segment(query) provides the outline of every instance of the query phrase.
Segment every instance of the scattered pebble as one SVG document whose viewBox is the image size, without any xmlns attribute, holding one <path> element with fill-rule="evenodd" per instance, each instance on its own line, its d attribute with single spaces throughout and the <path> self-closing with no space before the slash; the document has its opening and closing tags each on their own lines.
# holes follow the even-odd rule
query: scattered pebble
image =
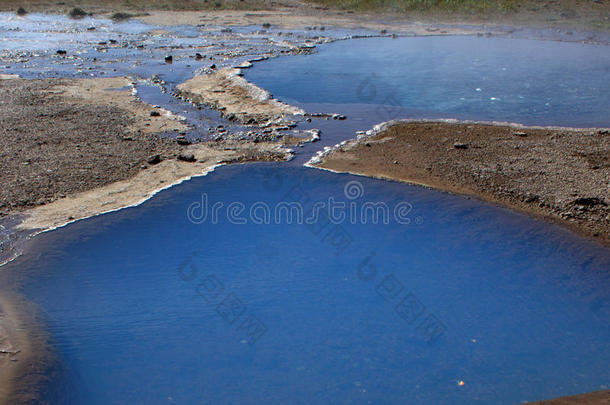
<svg viewBox="0 0 610 405">
<path fill-rule="evenodd" d="M 179 136 L 176 138 L 176 142 L 180 145 L 184 146 L 192 144 L 191 143 L 191 142 L 183 136 Z"/>
<path fill-rule="evenodd" d="M 194 156 L 194 154 L 179 154 L 178 156 L 178 160 L 188 162 L 196 162 L 196 160 Z"/>
<path fill-rule="evenodd" d="M 69 17 L 77 19 L 83 18 L 89 14 L 82 9 L 78 7 L 75 7 L 68 13 Z"/>
<path fill-rule="evenodd" d="M 155 154 L 157 155 L 150 156 L 147 160 L 147 163 L 153 165 L 155 165 L 161 162 L 161 158 L 159 154 Z"/>
</svg>

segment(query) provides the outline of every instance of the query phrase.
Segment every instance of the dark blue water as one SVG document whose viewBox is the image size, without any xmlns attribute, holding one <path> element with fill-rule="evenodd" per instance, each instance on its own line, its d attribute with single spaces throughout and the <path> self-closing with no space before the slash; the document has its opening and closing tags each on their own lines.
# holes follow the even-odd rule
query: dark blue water
<svg viewBox="0 0 610 405">
<path fill-rule="evenodd" d="M 583 127 L 610 126 L 610 51 L 608 46 L 520 39 L 465 37 L 427 37 L 387 39 L 375 38 L 341 41 L 318 47 L 318 52 L 311 56 L 296 56 L 258 63 L 245 74 L 247 78 L 283 100 L 306 107 L 311 103 L 358 104 L 368 106 L 368 116 L 374 116 L 377 122 L 400 118 L 454 118 L 519 122 L 524 124 L 578 126 Z M 336 113 L 337 106 L 326 106 Z"/>
<path fill-rule="evenodd" d="M 250 404 L 336 404 L 475 403 L 506 404 L 599 389 L 609 384 L 610 251 L 553 226 L 471 200 L 407 185 L 275 164 L 231 166 L 163 192 L 141 206 L 86 220 L 38 237 L 28 253 L 2 270 L 17 277 L 25 295 L 39 305 L 59 361 L 45 395 L 51 404 L 163 403 Z M 299 220 L 297 209 L 290 220 L 281 203 L 300 202 L 306 215 L 315 202 L 328 204 L 331 197 L 335 206 L 345 203 L 344 216 L 319 212 L 316 221 Z M 377 221 L 364 207 L 372 203 L 388 207 L 388 224 L 384 224 L 383 209 Z M 267 222 L 263 216 L 266 209 L 272 214 Z"/>
</svg>

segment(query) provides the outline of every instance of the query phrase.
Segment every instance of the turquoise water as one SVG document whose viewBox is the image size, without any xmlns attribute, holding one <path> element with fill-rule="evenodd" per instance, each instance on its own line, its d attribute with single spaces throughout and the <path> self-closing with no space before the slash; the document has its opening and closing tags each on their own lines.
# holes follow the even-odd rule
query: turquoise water
<svg viewBox="0 0 610 405">
<path fill-rule="evenodd" d="M 481 202 L 409 185 L 333 173 L 291 165 L 266 163 L 225 167 L 162 192 L 140 206 L 81 221 L 34 238 L 25 254 L 2 269 L 0 286 L 13 285 L 38 307 L 38 314 L 56 360 L 43 389 L 43 400 L 52 404 L 162 403 L 263 404 L 510 404 L 607 388 L 610 381 L 610 271 L 610 250 L 560 228 Z M 258 64 L 247 76 L 285 98 L 348 114 L 348 121 L 315 121 L 309 125 L 324 126 L 323 143 L 353 135 L 354 126 L 384 121 L 378 98 L 393 93 L 402 100 L 396 114 L 459 116 L 508 120 L 594 125 L 608 120 L 600 111 L 608 108 L 608 53 L 586 45 L 476 38 L 415 38 L 341 42 L 322 47 L 319 54 L 303 57 L 284 57 Z M 543 87 L 560 74 L 574 91 L 572 108 L 553 102 L 553 108 L 539 107 L 544 100 L 554 100 L 556 87 Z M 524 102 L 513 97 L 527 78 L 492 72 L 511 65 L 524 74 L 527 60 L 537 73 Z M 375 98 L 362 101 L 351 93 L 375 71 Z M 385 80 L 393 69 L 405 77 L 414 74 L 413 88 Z M 446 96 L 452 85 L 459 99 L 467 89 L 482 88 L 465 103 Z M 399 64 L 380 67 L 377 57 L 398 55 Z M 470 71 L 468 52 L 478 54 L 480 66 Z M 584 67 L 566 61 L 577 56 L 591 62 Z M 405 47 L 413 51 L 410 66 L 401 55 Z M 273 67 L 284 73 L 265 83 Z M 432 57 L 447 53 L 447 59 L 432 65 Z M 500 94 L 501 104 L 484 98 L 491 94 Z M 416 95 L 421 104 L 414 105 L 408 94 Z M 361 64 L 349 62 L 358 54 Z M 306 158 L 312 146 L 297 157 Z"/>
<path fill-rule="evenodd" d="M 365 104 L 378 122 L 408 117 L 454 118 L 507 121 L 534 124 L 591 127 L 610 126 L 610 54 L 608 46 L 520 39 L 465 37 L 450 37 L 386 38 L 372 38 L 342 41 L 320 46 L 316 54 L 309 56 L 296 56 L 258 63 L 245 74 L 248 79 L 268 90 L 280 99 L 303 106 L 314 103 L 349 104 Z"/>
</svg>

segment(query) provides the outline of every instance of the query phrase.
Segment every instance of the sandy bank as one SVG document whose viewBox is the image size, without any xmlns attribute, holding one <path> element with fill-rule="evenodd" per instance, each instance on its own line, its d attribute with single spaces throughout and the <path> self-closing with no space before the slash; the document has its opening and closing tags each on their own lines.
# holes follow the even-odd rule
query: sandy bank
<svg viewBox="0 0 610 405">
<path fill-rule="evenodd" d="M 40 336 L 33 338 L 31 334 L 31 325 L 25 325 L 24 320 L 29 318 L 29 314 L 26 314 L 16 308 L 23 301 L 10 293 L 2 292 L 0 296 L 0 405 L 20 403 L 28 403 L 36 398 L 36 392 L 23 389 L 26 385 L 38 383 L 48 354 L 40 341 Z"/>
<path fill-rule="evenodd" d="M 453 35 L 474 34 L 482 31 L 478 29 L 466 27 L 444 27 L 440 29 L 432 27 L 432 25 L 408 20 L 392 21 L 390 16 L 377 16 L 369 14 L 357 15 L 343 11 L 331 11 L 305 5 L 301 3 L 289 8 L 278 8 L 267 10 L 218 10 L 202 12 L 182 11 L 150 11 L 148 15 L 137 17 L 142 21 L 155 25 L 193 25 L 220 26 L 244 26 L 269 24 L 275 28 L 288 29 L 296 29 L 328 27 L 337 27 L 360 30 L 365 29 L 375 31 L 385 30 L 422 35 L 437 35 L 441 34 Z"/>
<path fill-rule="evenodd" d="M 5 297 L 0 296 L 0 405 L 9 404 L 7 399 L 13 390 L 14 378 L 20 373 L 20 369 L 24 363 L 28 358 L 28 340 L 18 322 L 13 309 Z"/>
<path fill-rule="evenodd" d="M 240 69 L 222 69 L 213 73 L 196 76 L 177 86 L 178 92 L 191 102 L 206 105 L 222 111 L 224 116 L 230 119 L 250 124 L 265 125 L 276 123 L 285 115 L 302 115 L 306 112 L 301 109 L 283 103 L 273 98 L 270 93 L 251 83 L 239 75 Z"/>
<path fill-rule="evenodd" d="M 113 77 L 111 78 L 77 79 L 61 82 L 45 91 L 51 94 L 59 95 L 67 102 L 73 101 L 95 106 L 108 106 L 122 109 L 130 114 L 131 123 L 126 129 L 132 132 L 157 133 L 165 131 L 184 131 L 188 129 L 187 125 L 183 123 L 183 118 L 172 114 L 168 111 L 156 108 L 135 98 L 135 84 L 130 77 Z M 151 117 L 154 110 L 159 116 Z"/>
<path fill-rule="evenodd" d="M 289 153 L 277 145 L 261 143 L 254 145 L 243 143 L 224 143 L 220 146 L 203 144 L 190 145 L 185 151 L 185 155 L 192 154 L 196 162 L 187 162 L 173 159 L 162 162 L 146 170 L 141 171 L 133 177 L 70 196 L 23 212 L 26 219 L 16 227 L 23 230 L 53 229 L 74 221 L 131 206 L 137 205 L 150 198 L 159 191 L 180 183 L 193 177 L 205 175 L 219 165 L 234 161 L 261 160 L 281 160 L 289 158 Z"/>
<path fill-rule="evenodd" d="M 562 225 L 610 246 L 610 135 L 607 130 L 592 129 L 582 130 L 554 128 L 539 128 L 475 123 L 403 121 L 381 125 L 367 135 L 347 142 L 313 159 L 309 164 L 320 168 L 412 183 L 460 194 L 476 196 L 485 200 L 535 215 Z"/>
<path fill-rule="evenodd" d="M 585 394 L 564 397 L 540 401 L 538 402 L 533 402 L 530 404 L 539 405 L 606 405 L 610 404 L 610 390 L 605 390 L 601 391 L 597 391 Z"/>
<path fill-rule="evenodd" d="M 182 130 L 187 128 L 180 119 L 140 101 L 132 93 L 130 79 L 123 77 L 98 79 L 82 79 L 0 80 L 0 91 L 3 96 L 0 101 L 0 180 L 4 186 L 0 190 L 0 216 L 54 201 L 65 196 L 128 178 L 136 174 L 146 162 L 150 155 L 158 154 L 167 159 L 180 153 L 182 149 L 174 140 L 160 138 L 153 133 L 165 130 Z M 160 116 L 151 116 L 153 111 Z"/>
<path fill-rule="evenodd" d="M 132 81 L 128 77 L 83 79 L 6 80 L 0 81 L 0 89 L 5 97 L 0 100 L 0 113 L 3 124 L 0 128 L 0 176 L 3 186 L 0 190 L 0 216 L 18 212 L 26 213 L 28 219 L 20 226 L 24 229 L 52 228 L 70 221 L 132 205 L 150 197 L 155 191 L 193 176 L 203 174 L 220 162 L 252 160 L 284 160 L 288 153 L 275 144 L 264 142 L 254 144 L 241 141 L 228 141 L 182 146 L 173 139 L 159 137 L 155 134 L 162 131 L 182 131 L 188 129 L 181 119 L 162 109 L 156 108 L 137 99 L 132 91 Z M 187 156 L 192 154 L 196 163 L 177 159 L 181 155 Z M 158 155 L 157 161 L 150 160 Z"/>
</svg>

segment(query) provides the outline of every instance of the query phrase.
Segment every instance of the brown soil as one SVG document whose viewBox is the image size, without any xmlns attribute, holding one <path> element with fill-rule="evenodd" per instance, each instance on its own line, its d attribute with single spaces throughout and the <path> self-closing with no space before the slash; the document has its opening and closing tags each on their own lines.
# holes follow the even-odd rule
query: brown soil
<svg viewBox="0 0 610 405">
<path fill-rule="evenodd" d="M 167 159 L 176 155 L 182 149 L 174 141 L 131 129 L 138 115 L 117 106 L 88 102 L 67 96 L 62 89 L 76 81 L 54 79 L 36 80 L 0 80 L 0 139 L 0 216 L 54 201 L 68 195 L 134 176 L 151 155 L 158 154 Z M 112 96 L 117 98 L 119 91 L 113 91 Z"/>
<path fill-rule="evenodd" d="M 531 403 L 537 405 L 606 405 L 610 404 L 610 390 L 605 390 L 603 391 L 598 391 L 585 394 L 572 396 L 564 397 L 536 402 Z"/>
<path fill-rule="evenodd" d="M 348 143 L 326 155 L 318 166 L 332 170 L 416 183 L 451 192 L 475 196 L 557 222 L 583 235 L 594 238 L 603 244 L 610 245 L 610 135 L 607 131 L 591 130 L 547 129 L 484 124 L 433 122 L 403 122 L 390 126 L 376 135 Z"/>
<path fill-rule="evenodd" d="M 0 80 L 0 90 L 4 96 L 0 101 L 0 180 L 3 186 L 0 190 L 0 216 L 18 212 L 26 214 L 18 229 L 50 229 L 75 220 L 137 204 L 149 198 L 157 191 L 197 175 L 202 175 L 218 164 L 256 160 L 285 160 L 289 153 L 277 143 L 261 142 L 227 141 L 181 146 L 172 139 L 160 137 L 156 133 L 163 131 L 179 131 L 187 128 L 179 118 L 136 99 L 129 90 L 122 89 L 131 82 L 128 78 L 118 78 L 86 79 Z M 177 159 L 180 154 L 194 156 L 194 163 Z M 280 144 L 288 144 L 302 141 L 286 137 Z M 149 158 L 159 154 L 159 162 L 149 163 Z M 152 111 L 158 112 L 159 116 L 150 116 Z"/>
</svg>

